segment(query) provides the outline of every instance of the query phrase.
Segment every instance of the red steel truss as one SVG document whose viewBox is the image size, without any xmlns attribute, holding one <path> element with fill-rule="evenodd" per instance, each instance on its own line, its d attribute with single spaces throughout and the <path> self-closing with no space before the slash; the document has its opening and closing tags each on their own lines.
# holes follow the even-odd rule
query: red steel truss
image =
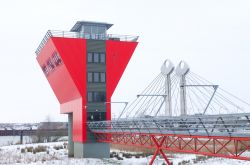
<svg viewBox="0 0 250 165">
<path fill-rule="evenodd" d="M 163 150 L 184 153 L 188 153 L 219 157 L 237 159 L 242 160 L 246 160 L 250 161 L 250 155 L 246 153 L 250 148 L 250 137 L 233 137 L 211 136 L 195 136 L 189 135 L 159 134 L 155 134 L 133 133 L 123 133 L 115 132 L 111 133 L 105 132 L 94 132 L 95 136 L 99 142 L 105 142 L 109 143 L 127 145 L 155 149 L 155 152 L 149 164 L 152 165 L 157 155 L 160 153 L 163 157 L 168 165 L 170 165 L 169 161 Z"/>
</svg>

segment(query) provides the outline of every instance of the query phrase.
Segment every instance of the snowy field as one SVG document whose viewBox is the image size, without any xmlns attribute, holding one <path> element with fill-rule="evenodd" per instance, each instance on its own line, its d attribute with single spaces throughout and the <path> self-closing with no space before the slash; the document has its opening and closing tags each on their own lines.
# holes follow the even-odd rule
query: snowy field
<svg viewBox="0 0 250 165">
<path fill-rule="evenodd" d="M 76 164 L 91 165 L 109 165 L 107 164 L 132 165 L 134 164 L 139 165 L 146 165 L 150 160 L 152 156 L 143 157 L 137 158 L 133 155 L 131 158 L 127 158 L 123 157 L 125 153 L 118 151 L 111 151 L 123 160 L 118 160 L 117 157 L 112 158 L 108 159 L 82 159 L 68 158 L 67 153 L 67 144 L 64 142 L 56 142 L 54 143 L 32 144 L 7 146 L 0 147 L 0 164 L 13 165 L 42 165 L 46 164 L 51 165 L 68 165 L 72 164 L 72 165 Z M 235 160 L 218 158 L 207 158 L 203 156 L 198 156 L 190 154 L 174 154 L 173 159 L 174 165 L 189 165 L 193 164 L 202 165 L 249 165 L 250 162 L 246 161 Z M 154 164 L 162 165 L 164 161 L 158 157 Z"/>
</svg>

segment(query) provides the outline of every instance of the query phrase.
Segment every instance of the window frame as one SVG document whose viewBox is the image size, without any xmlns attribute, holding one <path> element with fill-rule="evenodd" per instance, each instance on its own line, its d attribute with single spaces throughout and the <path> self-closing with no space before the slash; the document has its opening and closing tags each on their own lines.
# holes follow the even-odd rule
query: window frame
<svg viewBox="0 0 250 165">
<path fill-rule="evenodd" d="M 99 63 L 106 64 L 106 54 L 102 52 L 103 53 L 99 53 Z M 105 61 L 102 61 L 102 56 L 103 58 L 103 60 Z M 103 57 L 103 56 L 104 56 L 105 57 Z"/>
<path fill-rule="evenodd" d="M 106 92 L 104 91 L 88 91 L 87 94 L 87 101 L 90 103 L 97 103 L 106 102 L 107 98 L 106 97 Z"/>
<path fill-rule="evenodd" d="M 104 52 L 87 52 L 87 63 L 98 64 L 106 64 L 106 53 Z"/>
<path fill-rule="evenodd" d="M 100 81 L 100 72 L 93 72 L 93 82 L 95 83 L 99 83 Z M 97 78 L 97 79 L 96 80 L 96 78 Z"/>
<path fill-rule="evenodd" d="M 93 72 L 87 72 L 87 82 L 89 83 L 93 83 Z M 92 76 L 89 76 L 90 75 Z M 89 79 L 90 78 L 92 79 Z"/>
<path fill-rule="evenodd" d="M 94 59 L 93 61 L 93 53 L 92 52 L 88 52 L 87 55 L 87 63 L 93 63 Z M 91 58 L 91 62 L 90 60 Z M 89 59 L 89 57 L 90 57 L 90 58 Z"/>
<path fill-rule="evenodd" d="M 93 92 L 87 92 L 87 102 L 94 102 L 93 97 Z"/>
<path fill-rule="evenodd" d="M 93 54 L 93 63 L 100 63 L 100 58 L 99 53 L 95 52 Z M 97 57 L 97 58 L 96 59 L 96 57 Z"/>
<path fill-rule="evenodd" d="M 106 73 L 104 72 L 100 72 L 100 83 L 106 83 Z M 102 81 L 102 75 L 104 75 L 104 81 Z"/>
<path fill-rule="evenodd" d="M 87 82 L 90 83 L 106 83 L 106 72 L 87 72 Z M 95 77 L 97 74 L 98 80 L 96 81 Z"/>
</svg>

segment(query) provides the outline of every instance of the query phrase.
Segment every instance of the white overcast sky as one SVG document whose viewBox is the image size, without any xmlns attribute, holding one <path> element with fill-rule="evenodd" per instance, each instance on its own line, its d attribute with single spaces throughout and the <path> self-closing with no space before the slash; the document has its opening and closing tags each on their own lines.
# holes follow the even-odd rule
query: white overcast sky
<svg viewBox="0 0 250 165">
<path fill-rule="evenodd" d="M 250 4 L 250 0 L 150 0 L 72 0 L 2 0 L 0 6 L 0 74 L 0 122 L 41 122 L 49 115 L 56 121 L 66 121 L 66 115 L 59 115 L 59 104 L 40 68 L 36 61 L 35 50 L 48 29 L 63 30 L 69 30 L 79 20 L 101 21 L 115 24 L 108 33 L 140 35 L 139 44 L 113 97 L 113 101 L 130 101 L 159 73 L 162 62 L 168 57 L 176 64 L 181 60 L 185 60 L 190 66 L 192 71 L 221 86 L 250 103 L 250 96 Z"/>
</svg>

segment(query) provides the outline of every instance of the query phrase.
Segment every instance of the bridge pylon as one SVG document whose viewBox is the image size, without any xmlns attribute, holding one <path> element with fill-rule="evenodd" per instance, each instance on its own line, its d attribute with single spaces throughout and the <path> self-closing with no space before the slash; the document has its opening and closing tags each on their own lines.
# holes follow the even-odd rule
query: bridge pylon
<svg viewBox="0 0 250 165">
<path fill-rule="evenodd" d="M 187 63 L 183 61 L 180 61 L 180 62 L 176 68 L 176 75 L 180 77 L 180 107 L 181 115 L 187 115 L 187 108 L 186 91 L 186 76 L 188 73 L 190 69 Z"/>
<path fill-rule="evenodd" d="M 172 62 L 171 61 L 167 59 L 168 60 L 165 60 L 161 67 L 161 72 L 164 77 L 165 81 L 165 85 L 164 83 L 165 89 L 164 101 L 165 103 L 165 116 L 172 116 L 172 107 L 171 90 L 171 74 L 172 74 L 174 70 L 174 66 Z"/>
</svg>

